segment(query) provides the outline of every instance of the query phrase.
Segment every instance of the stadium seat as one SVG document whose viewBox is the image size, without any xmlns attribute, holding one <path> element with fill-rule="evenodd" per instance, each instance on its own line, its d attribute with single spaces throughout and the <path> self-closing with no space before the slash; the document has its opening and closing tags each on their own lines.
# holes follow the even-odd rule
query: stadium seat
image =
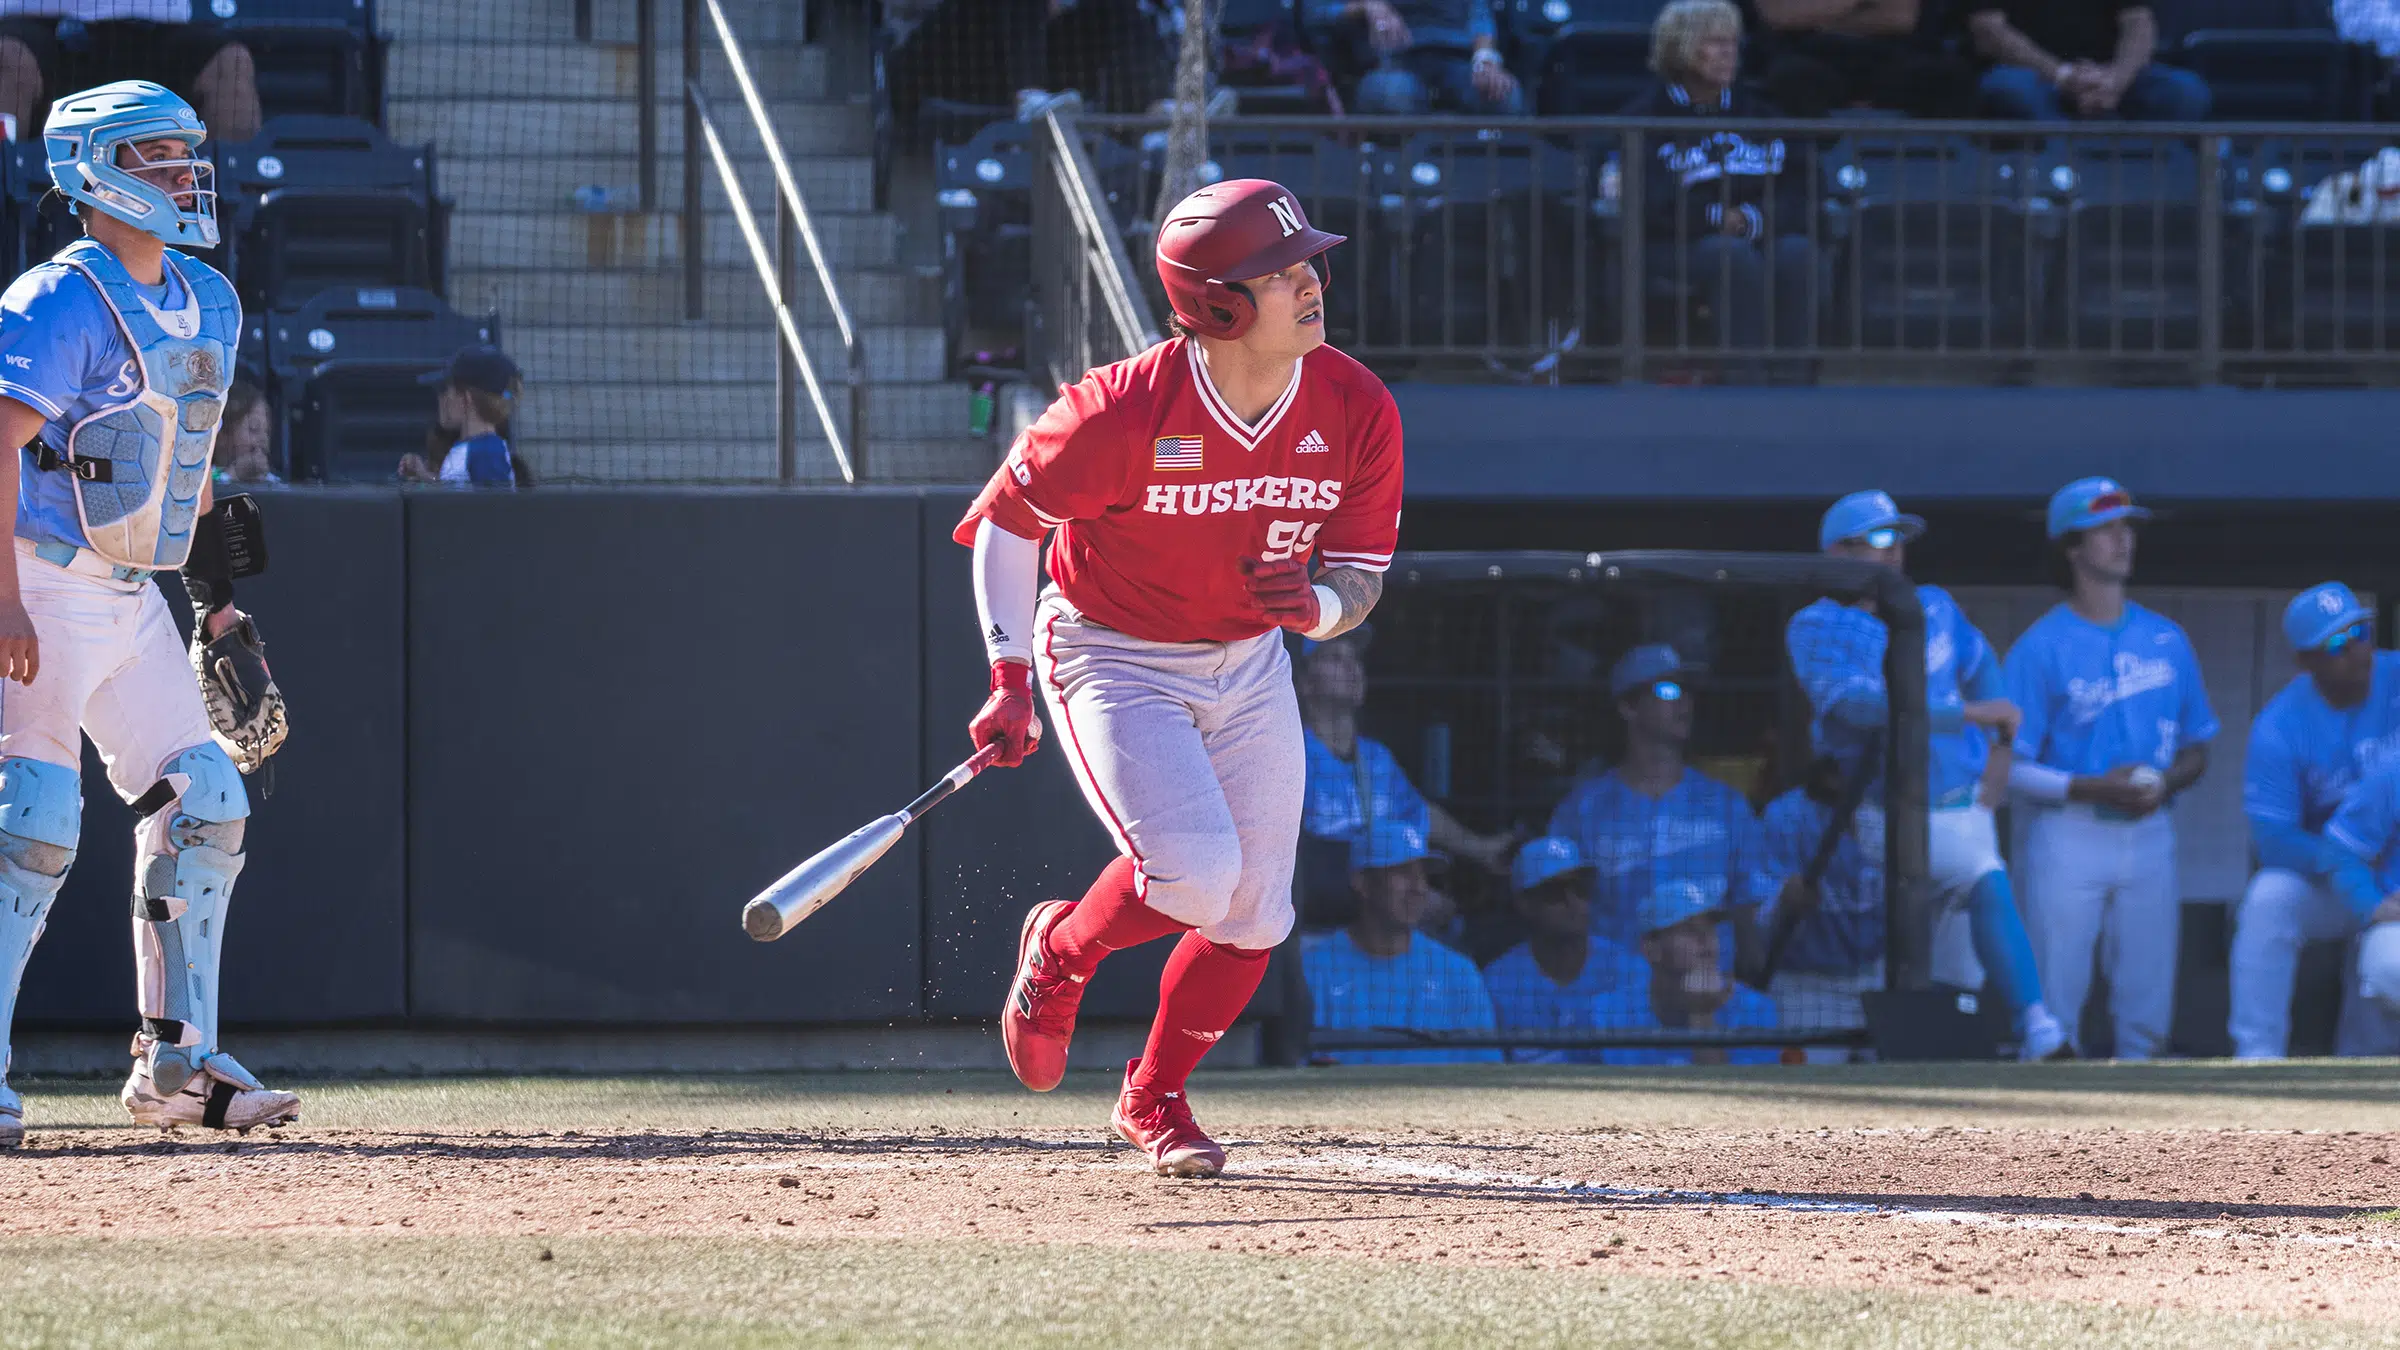
<svg viewBox="0 0 2400 1350">
<path fill-rule="evenodd" d="M 2196 350 L 2199 331 L 2199 169 L 2193 151 L 2185 141 L 2126 139 L 2077 145 L 2065 163 L 2074 176 L 2056 298 L 2067 344 L 2094 353 L 2152 353 Z"/>
<path fill-rule="evenodd" d="M 214 11 L 228 31 L 240 39 L 253 55 L 262 108 L 267 118 L 296 114 L 364 117 L 382 125 L 381 69 L 382 51 L 372 0 L 220 0 Z"/>
<path fill-rule="evenodd" d="M 1821 308 L 1833 341 L 1877 349 L 1986 349 L 2020 347 L 2030 332 L 2047 248 L 2037 219 L 2051 206 L 2033 154 L 1992 152 L 1958 137 L 1895 139 L 1862 135 L 1842 142 L 1821 161 L 1822 195 L 1834 208 L 1826 229 L 1836 247 L 1832 293 Z"/>
<path fill-rule="evenodd" d="M 2342 122 L 2367 120 L 2372 115 L 2373 79 L 2359 58 L 2359 47 L 2332 31 L 2273 31 L 2208 29 L 2188 33 L 2177 52 L 2177 63 L 2200 75 L 2210 86 L 2214 120 Z"/>
<path fill-rule="evenodd" d="M 335 481 L 389 481 L 402 455 L 423 450 L 434 409 L 434 395 L 418 379 L 442 367 L 459 347 L 500 339 L 497 319 L 458 315 L 438 294 L 415 288 L 329 290 L 297 309 L 268 319 L 267 354 L 276 397 L 285 414 L 290 478 Z"/>
<path fill-rule="evenodd" d="M 2308 206 L 2320 187 L 2337 174 L 2357 171 L 2387 139 L 2370 133 L 2356 138 L 2267 141 L 2236 161 L 2237 173 L 2256 196 L 2255 216 L 2242 238 L 2255 240 L 2255 262 L 2229 263 L 2228 294 L 2239 301 L 2255 290 L 2261 314 L 2261 345 L 2269 354 L 2364 355 L 2400 347 L 2400 225 L 2303 223 Z M 2248 345 L 2244 335 L 2228 338 L 2228 349 Z"/>
<path fill-rule="evenodd" d="M 955 283 L 947 288 L 947 317 L 954 340 L 962 337 L 964 328 L 1015 332 L 1025 324 L 1032 294 L 1031 197 L 1036 171 L 1032 125 L 1010 118 L 985 124 L 964 145 L 935 141 L 936 188 L 944 232 L 945 272 Z"/>
<path fill-rule="evenodd" d="M 1646 23 L 1575 23 L 1559 31 L 1546 45 L 1541 59 L 1532 68 L 1536 112 L 1546 116 L 1591 116 L 1616 115 L 1655 80 L 1647 66 L 1652 35 Z"/>
<path fill-rule="evenodd" d="M 1334 258 L 1334 283 L 1326 291 L 1328 340 L 1345 347 L 1371 341 L 1369 315 L 1374 332 L 1392 333 L 1398 199 L 1383 203 L 1385 174 L 1398 169 L 1398 146 L 1355 145 L 1297 128 L 1263 130 L 1217 122 L 1210 127 L 1210 163 L 1221 178 L 1268 178 L 1292 189 L 1313 226 L 1350 239 Z"/>
<path fill-rule="evenodd" d="M 1492 7 L 1503 50 L 1514 70 L 1539 73 L 1555 43 L 1571 27 L 1596 25 L 1612 29 L 1642 29 L 1646 34 L 1664 5 L 1664 0 L 1495 0 Z M 1625 100 L 1605 110 L 1613 114 Z"/>
<path fill-rule="evenodd" d="M 441 210 L 433 192 L 433 149 L 395 145 L 364 120 L 343 117 L 293 116 L 271 119 L 255 140 L 219 149 L 221 211 L 240 262 L 236 278 L 246 305 L 288 310 L 328 287 L 442 287 L 444 278 Z"/>
<path fill-rule="evenodd" d="M 1544 348 L 1577 319 L 1575 301 L 1577 224 L 1591 195 L 1587 166 L 1574 153 L 1535 135 L 1487 130 L 1469 133 L 1430 133 L 1411 138 L 1400 153 L 1402 172 L 1395 186 L 1404 200 L 1401 270 L 1407 284 L 1401 326 L 1413 344 L 1458 347 Z M 1586 225 L 1579 238 L 1588 250 L 1595 233 Z"/>
<path fill-rule="evenodd" d="M 2159 29 L 2158 49 L 2163 55 L 2177 51 L 2191 34 L 2212 30 L 2259 32 L 2331 31 L 2335 28 L 2329 0 L 2158 0 L 2152 9 Z"/>
</svg>

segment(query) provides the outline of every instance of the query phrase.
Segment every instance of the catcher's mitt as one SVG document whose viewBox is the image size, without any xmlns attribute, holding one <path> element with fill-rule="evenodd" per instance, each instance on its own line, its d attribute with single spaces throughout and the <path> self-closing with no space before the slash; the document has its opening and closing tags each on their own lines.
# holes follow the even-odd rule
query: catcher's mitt
<svg viewBox="0 0 2400 1350">
<path fill-rule="evenodd" d="M 252 620 L 246 614 L 214 641 L 206 640 L 207 613 L 196 615 L 191 655 L 209 717 L 218 739 L 242 773 L 249 774 L 276 752 L 288 733 L 285 704 L 266 663 L 264 648 Z"/>
</svg>

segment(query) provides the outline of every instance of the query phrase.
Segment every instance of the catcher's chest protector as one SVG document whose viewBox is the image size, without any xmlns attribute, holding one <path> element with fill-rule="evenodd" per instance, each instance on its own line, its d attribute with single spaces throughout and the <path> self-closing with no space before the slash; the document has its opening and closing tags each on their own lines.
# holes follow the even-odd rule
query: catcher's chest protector
<svg viewBox="0 0 2400 1350">
<path fill-rule="evenodd" d="M 149 570 L 177 569 L 189 554 L 198 501 L 207 481 L 240 328 L 240 306 L 232 287 L 212 267 L 169 250 L 164 259 L 182 283 L 184 303 L 177 311 L 162 311 L 150 303 L 109 249 L 87 238 L 61 251 L 56 258 L 91 278 L 134 352 L 142 384 L 136 390 L 112 386 L 106 396 L 128 396 L 128 401 L 89 415 L 72 428 L 67 439 L 81 521 L 90 549 L 112 565 Z"/>
</svg>

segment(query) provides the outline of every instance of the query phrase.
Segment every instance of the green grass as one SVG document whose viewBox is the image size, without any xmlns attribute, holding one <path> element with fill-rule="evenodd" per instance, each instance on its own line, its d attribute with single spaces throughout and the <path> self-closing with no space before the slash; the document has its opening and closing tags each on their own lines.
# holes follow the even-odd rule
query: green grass
<svg viewBox="0 0 2400 1350">
<path fill-rule="evenodd" d="M 886 1244 L 708 1239 L 263 1239 L 177 1244 L 170 1264 L 151 1245 L 78 1239 L 0 1239 L 0 1346 L 169 1347 L 173 1350 L 338 1344 L 357 1347 L 922 1345 L 972 1347 L 1237 1345 L 1783 1347 L 1973 1347 L 2089 1344 L 2127 1349 L 2390 1346 L 2394 1339 L 2372 1328 L 1955 1296 L 1909 1296 L 1606 1276 L 1582 1270 L 1439 1269 L 1351 1260 L 1287 1261 L 1230 1253 L 1138 1254 L 1098 1247 L 1015 1246 L 984 1242 Z"/>
<path fill-rule="evenodd" d="M 1303 1128 L 1368 1130 L 1437 1124 L 1446 1130 L 1717 1127 L 1779 1129 L 1964 1125 L 2023 1128 L 2391 1130 L 2400 1122 L 2400 1063 L 2349 1060 L 2263 1064 L 2216 1061 L 2148 1064 L 1803 1066 L 1665 1070 L 1476 1066 L 1203 1072 L 1193 1083 L 1194 1101 L 1228 1129 Z M 944 1130 L 990 1133 L 1089 1131 L 1104 1123 L 1114 1075 L 1079 1071 L 1053 1094 L 1027 1094 L 1002 1072 L 860 1072 L 618 1077 L 480 1077 L 303 1083 L 307 1128 L 398 1130 L 706 1129 Z M 112 1081 L 18 1079 L 32 1129 L 119 1127 L 125 1123 Z"/>
</svg>

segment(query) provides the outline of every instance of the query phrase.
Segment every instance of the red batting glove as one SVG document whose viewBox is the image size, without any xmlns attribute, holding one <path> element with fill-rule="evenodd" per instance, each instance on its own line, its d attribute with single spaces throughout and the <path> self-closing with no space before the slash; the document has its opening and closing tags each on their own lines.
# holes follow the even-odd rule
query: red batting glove
<svg viewBox="0 0 2400 1350">
<path fill-rule="evenodd" d="M 969 724 L 970 738 L 978 751 L 997 743 L 1002 753 L 992 762 L 999 767 L 1015 767 L 1039 747 L 1043 730 L 1035 711 L 1030 685 L 1030 667 L 1022 662 L 1003 660 L 992 663 L 989 698 Z"/>
<path fill-rule="evenodd" d="M 1316 628 L 1321 620 L 1321 609 L 1305 562 L 1297 558 L 1270 562 L 1245 558 L 1240 563 L 1245 587 L 1264 621 L 1304 634 Z"/>
</svg>

